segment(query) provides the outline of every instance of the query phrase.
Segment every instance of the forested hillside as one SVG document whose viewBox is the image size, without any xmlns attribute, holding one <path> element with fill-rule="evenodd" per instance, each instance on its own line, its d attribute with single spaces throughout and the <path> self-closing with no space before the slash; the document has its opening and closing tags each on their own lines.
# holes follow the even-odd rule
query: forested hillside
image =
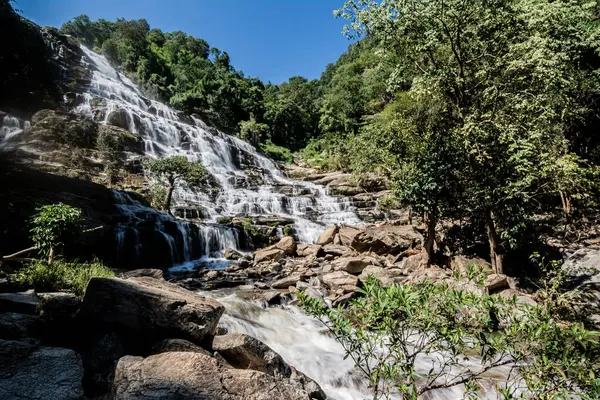
<svg viewBox="0 0 600 400">
<path fill-rule="evenodd" d="M 356 0 L 347 2 L 336 16 L 348 19 L 347 37 L 357 40 L 337 62 L 328 66 L 319 81 L 295 77 L 278 86 L 245 76 L 231 65 L 228 54 L 182 32 L 165 33 L 150 27 L 145 20 L 90 21 L 85 15 L 63 25 L 62 31 L 103 52 L 110 60 L 135 78 L 152 94 L 189 113 L 196 113 L 222 128 L 260 146 L 276 158 L 291 161 L 291 154 L 279 145 L 301 153 L 309 164 L 326 169 L 349 170 L 359 176 L 372 171 L 388 178 L 394 190 L 387 203 L 407 206 L 427 219 L 429 228 L 428 253 L 433 253 L 435 227 L 440 220 L 466 220 L 489 239 L 493 262 L 501 269 L 503 253 L 522 242 L 533 216 L 561 209 L 568 219 L 575 209 L 585 209 L 597 200 L 600 152 L 598 100 L 600 94 L 598 5 L 593 1 L 542 1 L 538 0 L 457 2 L 426 1 L 415 7 L 411 1 L 398 0 L 379 4 Z"/>
</svg>

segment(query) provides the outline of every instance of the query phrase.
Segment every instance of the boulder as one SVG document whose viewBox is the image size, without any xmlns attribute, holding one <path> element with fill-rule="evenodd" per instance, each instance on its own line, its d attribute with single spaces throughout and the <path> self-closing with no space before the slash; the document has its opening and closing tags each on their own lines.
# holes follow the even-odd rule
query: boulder
<svg viewBox="0 0 600 400">
<path fill-rule="evenodd" d="M 66 321 L 64 320 L 75 318 L 81 305 L 81 299 L 72 293 L 62 292 L 49 292 L 47 293 L 39 293 L 38 295 L 40 299 L 40 308 L 42 311 L 42 315 L 47 319 Z"/>
<path fill-rule="evenodd" d="M 270 287 L 277 289 L 285 289 L 289 287 L 290 286 L 294 286 L 298 283 L 297 282 L 301 280 L 301 275 L 298 274 L 292 275 L 283 278 L 272 283 Z"/>
<path fill-rule="evenodd" d="M 32 289 L 25 292 L 13 293 L 0 293 L 0 312 L 8 312 L 28 314 L 38 314 L 40 302 L 39 298 Z"/>
<path fill-rule="evenodd" d="M 300 381 L 302 388 L 306 390 L 308 385 L 312 388 L 308 392 L 311 398 L 322 399 L 327 398 L 318 385 L 312 380 L 288 365 L 279 354 L 275 352 L 268 346 L 262 342 L 248 335 L 235 333 L 214 337 L 212 348 L 220 354 L 232 366 L 236 368 L 257 370 L 268 374 L 277 378 L 292 378 L 293 381 Z"/>
<path fill-rule="evenodd" d="M 118 334 L 113 331 L 97 339 L 93 344 L 83 355 L 83 364 L 85 369 L 84 382 L 87 395 L 101 396 L 107 393 L 111 390 L 115 367 L 118 360 L 125 355 L 124 346 L 122 341 Z"/>
<path fill-rule="evenodd" d="M 321 233 L 315 243 L 316 244 L 321 245 L 325 245 L 331 243 L 333 243 L 335 235 L 336 235 L 338 231 L 338 227 L 334 225 L 329 227 L 323 232 Z"/>
<path fill-rule="evenodd" d="M 231 248 L 226 248 L 223 252 L 223 258 L 227 259 L 228 260 L 237 260 L 243 257 L 243 254 L 242 254 L 236 250 L 235 250 Z"/>
<path fill-rule="evenodd" d="M 42 347 L 26 342 L 0 340 L 0 399 L 31 399 L 76 400 L 83 398 L 83 390 L 82 386 L 83 370 L 82 362 L 78 354 L 68 348 Z"/>
<path fill-rule="evenodd" d="M 197 352 L 206 354 L 210 355 L 208 351 L 201 347 L 197 345 L 186 340 L 180 339 L 166 339 L 157 343 L 152 349 L 152 354 L 158 354 L 168 352 Z"/>
<path fill-rule="evenodd" d="M 299 257 L 307 257 L 312 256 L 317 257 L 321 255 L 322 255 L 322 247 L 321 245 L 313 244 L 299 244 L 298 243 L 296 252 Z"/>
<path fill-rule="evenodd" d="M 123 280 L 115 278 L 93 278 L 89 284 L 82 304 L 81 313 L 83 317 L 90 325 L 105 328 L 111 326 L 136 336 L 140 342 L 144 341 L 153 343 L 166 338 L 182 338 L 199 344 L 206 338 L 214 335 L 217 324 L 224 310 L 223 306 L 216 301 L 196 294 L 171 283 L 146 277 Z"/>
<path fill-rule="evenodd" d="M 394 283 L 393 278 L 388 274 L 387 270 L 381 267 L 373 265 L 368 265 L 370 266 L 365 267 L 359 276 L 359 280 L 362 282 L 366 281 L 368 276 L 373 276 L 379 280 L 384 286 L 388 286 Z"/>
<path fill-rule="evenodd" d="M 360 229 L 348 226 L 342 226 L 339 230 L 338 234 L 339 236 L 340 241 L 343 246 L 349 247 L 353 244 L 354 239 L 361 231 Z"/>
<path fill-rule="evenodd" d="M 350 246 L 359 252 L 370 251 L 380 254 L 397 254 L 410 248 L 420 248 L 422 241 L 422 235 L 415 230 L 411 225 L 390 225 L 386 224 L 384 225 L 370 227 L 355 235 Z"/>
<path fill-rule="evenodd" d="M 334 269 L 344 271 L 353 274 L 360 274 L 367 266 L 372 265 L 381 266 L 378 260 L 373 257 L 367 256 L 359 256 L 357 257 L 350 257 L 340 258 L 335 261 L 335 265 Z"/>
<path fill-rule="evenodd" d="M 470 267 L 474 265 L 477 269 L 487 274 L 491 274 L 493 272 L 491 264 L 482 258 L 474 257 L 471 258 L 463 256 L 456 256 L 451 259 L 450 264 L 451 269 L 460 271 L 463 275 L 468 272 Z"/>
<path fill-rule="evenodd" d="M 13 340 L 27 338 L 34 338 L 39 336 L 41 329 L 41 325 L 40 318 L 37 316 L 15 313 L 0 313 L 0 339 Z"/>
<path fill-rule="evenodd" d="M 322 250 L 325 255 L 342 256 L 344 255 L 352 252 L 352 250 L 345 246 L 341 245 L 332 244 L 328 244 L 324 246 L 323 246 Z"/>
<path fill-rule="evenodd" d="M 516 296 L 518 303 L 530 305 L 534 306 L 538 303 L 529 295 L 514 289 L 509 288 L 498 292 L 497 294 L 502 297 L 509 299 L 511 299 Z"/>
<path fill-rule="evenodd" d="M 158 269 L 147 268 L 145 269 L 138 269 L 130 271 L 126 271 L 123 275 L 126 277 L 148 277 L 156 279 L 164 279 L 164 275 L 162 270 Z"/>
<path fill-rule="evenodd" d="M 426 253 L 422 253 L 410 256 L 402 260 L 399 267 L 405 275 L 410 275 L 419 270 L 426 267 L 428 259 Z"/>
<path fill-rule="evenodd" d="M 484 285 L 489 293 L 492 293 L 501 290 L 509 288 L 509 284 L 506 275 L 500 274 L 490 274 L 485 281 Z"/>
<path fill-rule="evenodd" d="M 254 260 L 255 264 L 257 264 L 266 261 L 278 261 L 283 258 L 285 254 L 282 250 L 276 248 L 274 249 L 264 249 L 256 251 L 254 256 Z"/>
<path fill-rule="evenodd" d="M 347 286 L 357 286 L 358 282 L 358 278 L 344 271 L 336 271 L 324 275 L 322 279 L 324 283 L 332 289 L 336 289 L 340 287 Z"/>
<path fill-rule="evenodd" d="M 295 241 L 293 237 L 291 236 L 287 236 L 283 238 L 278 242 L 278 243 L 274 245 L 275 248 L 283 251 L 286 255 L 290 256 L 294 256 L 296 253 L 297 246 Z"/>
<path fill-rule="evenodd" d="M 600 248 L 582 248 L 567 256 L 562 266 L 569 279 L 571 287 L 579 289 L 579 293 L 576 300 L 578 304 L 577 309 L 588 317 L 588 319 L 600 330 Z"/>
<path fill-rule="evenodd" d="M 213 351 L 219 352 L 233 367 L 243 369 L 251 369 L 263 372 L 276 377 L 289 377 L 291 374 L 291 368 L 280 356 L 264 343 L 248 335 L 237 333 L 232 333 L 220 336 L 215 336 L 213 340 L 212 347 Z"/>
<path fill-rule="evenodd" d="M 114 384 L 114 390 L 116 399 L 141 400 L 163 399 L 167 400 L 184 399 L 244 400 L 269 400 L 273 399 L 310 400 L 310 395 L 288 379 L 276 378 L 260 371 L 232 369 L 227 367 L 214 358 L 202 353 L 188 352 L 168 352 L 150 356 L 146 358 L 130 356 L 126 356 L 120 359 L 116 369 Z"/>
</svg>

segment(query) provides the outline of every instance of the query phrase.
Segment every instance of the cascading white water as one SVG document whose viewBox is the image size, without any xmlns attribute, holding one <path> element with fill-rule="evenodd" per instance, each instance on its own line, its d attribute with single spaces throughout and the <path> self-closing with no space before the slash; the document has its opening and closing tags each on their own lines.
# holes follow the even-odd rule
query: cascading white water
<svg viewBox="0 0 600 400">
<path fill-rule="evenodd" d="M 16 138 L 22 133 L 28 130 L 31 122 L 27 121 L 23 121 L 13 116 L 6 114 L 0 122 L 0 149 L 6 145 Z"/>
<path fill-rule="evenodd" d="M 86 58 L 82 61 L 93 70 L 91 82 L 74 111 L 92 117 L 99 99 L 103 102 L 104 116 L 103 122 L 107 123 L 117 113 L 126 118 L 129 130 L 139 135 L 143 142 L 146 155 L 153 157 L 183 155 L 192 160 L 200 160 L 219 184 L 221 190 L 215 199 L 204 193 L 196 193 L 179 187 L 174 194 L 173 201 L 176 206 L 187 206 L 201 209 L 206 222 L 216 222 L 219 216 L 269 215 L 290 218 L 295 221 L 294 227 L 296 235 L 301 242 L 313 242 L 325 225 L 334 223 L 361 224 L 352 210 L 351 202 L 346 199 L 338 199 L 327 195 L 325 188 L 306 182 L 295 181 L 287 178 L 274 162 L 263 155 L 247 142 L 211 129 L 198 118 L 183 116 L 162 103 L 145 98 L 134 83 L 111 67 L 105 58 L 83 47 Z M 278 192 L 280 187 L 292 188 L 285 194 Z M 254 170 L 255 174 L 247 173 L 248 168 Z"/>
<path fill-rule="evenodd" d="M 220 323 L 232 333 L 245 333 L 262 341 L 283 357 L 285 361 L 316 381 L 332 400 L 362 400 L 374 397 L 367 384 L 366 380 L 356 368 L 350 358 L 345 358 L 345 352 L 341 345 L 330 335 L 326 327 L 315 319 L 306 315 L 297 307 L 290 305 L 279 307 L 264 307 L 257 302 L 247 301 L 228 291 L 201 292 L 203 295 L 215 298 L 227 307 Z M 497 400 L 499 396 L 495 385 L 504 386 L 506 377 L 510 375 L 511 365 L 494 368 L 484 377 L 488 380 L 481 381 L 480 388 L 477 398 L 483 400 Z M 422 398 L 428 400 L 447 400 L 462 399 L 464 395 L 464 386 L 456 386 L 427 392 Z M 429 371 L 436 354 L 418 356 L 415 365 L 417 374 L 425 374 Z M 478 357 L 473 356 L 465 360 L 463 366 L 477 370 L 481 369 Z"/>
</svg>

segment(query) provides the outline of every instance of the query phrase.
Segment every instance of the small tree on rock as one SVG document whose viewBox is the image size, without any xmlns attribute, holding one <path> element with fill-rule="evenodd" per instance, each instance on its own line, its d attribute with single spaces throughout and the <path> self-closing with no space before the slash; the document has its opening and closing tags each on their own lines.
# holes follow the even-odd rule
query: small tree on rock
<svg viewBox="0 0 600 400">
<path fill-rule="evenodd" d="M 153 159 L 149 160 L 145 163 L 145 167 L 150 176 L 167 183 L 167 193 L 165 203 L 168 213 L 172 215 L 170 206 L 174 189 L 176 184 L 185 184 L 190 187 L 198 187 L 207 181 L 209 175 L 203 165 L 197 161 L 190 161 L 184 156 L 172 156 L 170 157 Z"/>
</svg>

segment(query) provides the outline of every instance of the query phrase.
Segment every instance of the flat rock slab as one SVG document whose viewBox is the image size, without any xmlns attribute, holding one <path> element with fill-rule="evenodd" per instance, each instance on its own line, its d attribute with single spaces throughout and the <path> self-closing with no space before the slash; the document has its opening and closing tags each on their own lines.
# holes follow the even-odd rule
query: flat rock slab
<svg viewBox="0 0 600 400">
<path fill-rule="evenodd" d="M 40 300 L 33 290 L 30 290 L 25 292 L 11 293 L 0 293 L 0 312 L 8 312 L 28 314 L 38 314 L 39 310 Z"/>
<path fill-rule="evenodd" d="M 130 271 L 125 272 L 123 275 L 128 278 L 133 277 L 150 277 L 156 279 L 162 279 L 164 278 L 164 274 L 162 270 L 158 269 L 148 268 L 144 269 L 138 269 Z"/>
<path fill-rule="evenodd" d="M 14 341 L 6 341 L 0 340 L 0 399 L 67 400 L 83 399 L 82 379 L 84 370 L 79 355 L 70 349 L 50 347 L 39 347 L 30 343 Z"/>
<path fill-rule="evenodd" d="M 81 308 L 83 318 L 96 326 L 113 327 L 120 330 L 124 329 L 135 335 L 139 335 L 139 339 L 154 343 L 160 340 L 170 338 L 179 338 L 189 340 L 195 343 L 200 343 L 208 336 L 214 335 L 217 324 L 224 310 L 223 306 L 216 301 L 196 294 L 168 282 L 147 277 L 124 279 L 113 278 L 95 278 L 90 281 Z"/>
<path fill-rule="evenodd" d="M 298 400 L 309 400 L 310 396 L 307 392 L 287 379 L 274 377 L 259 371 L 232 369 L 206 354 L 191 352 L 168 352 L 150 356 L 146 358 L 127 356 L 120 359 L 115 372 L 114 386 L 116 399 L 141 400 L 209 399 L 214 400 L 271 400 L 275 399 Z"/>
</svg>

